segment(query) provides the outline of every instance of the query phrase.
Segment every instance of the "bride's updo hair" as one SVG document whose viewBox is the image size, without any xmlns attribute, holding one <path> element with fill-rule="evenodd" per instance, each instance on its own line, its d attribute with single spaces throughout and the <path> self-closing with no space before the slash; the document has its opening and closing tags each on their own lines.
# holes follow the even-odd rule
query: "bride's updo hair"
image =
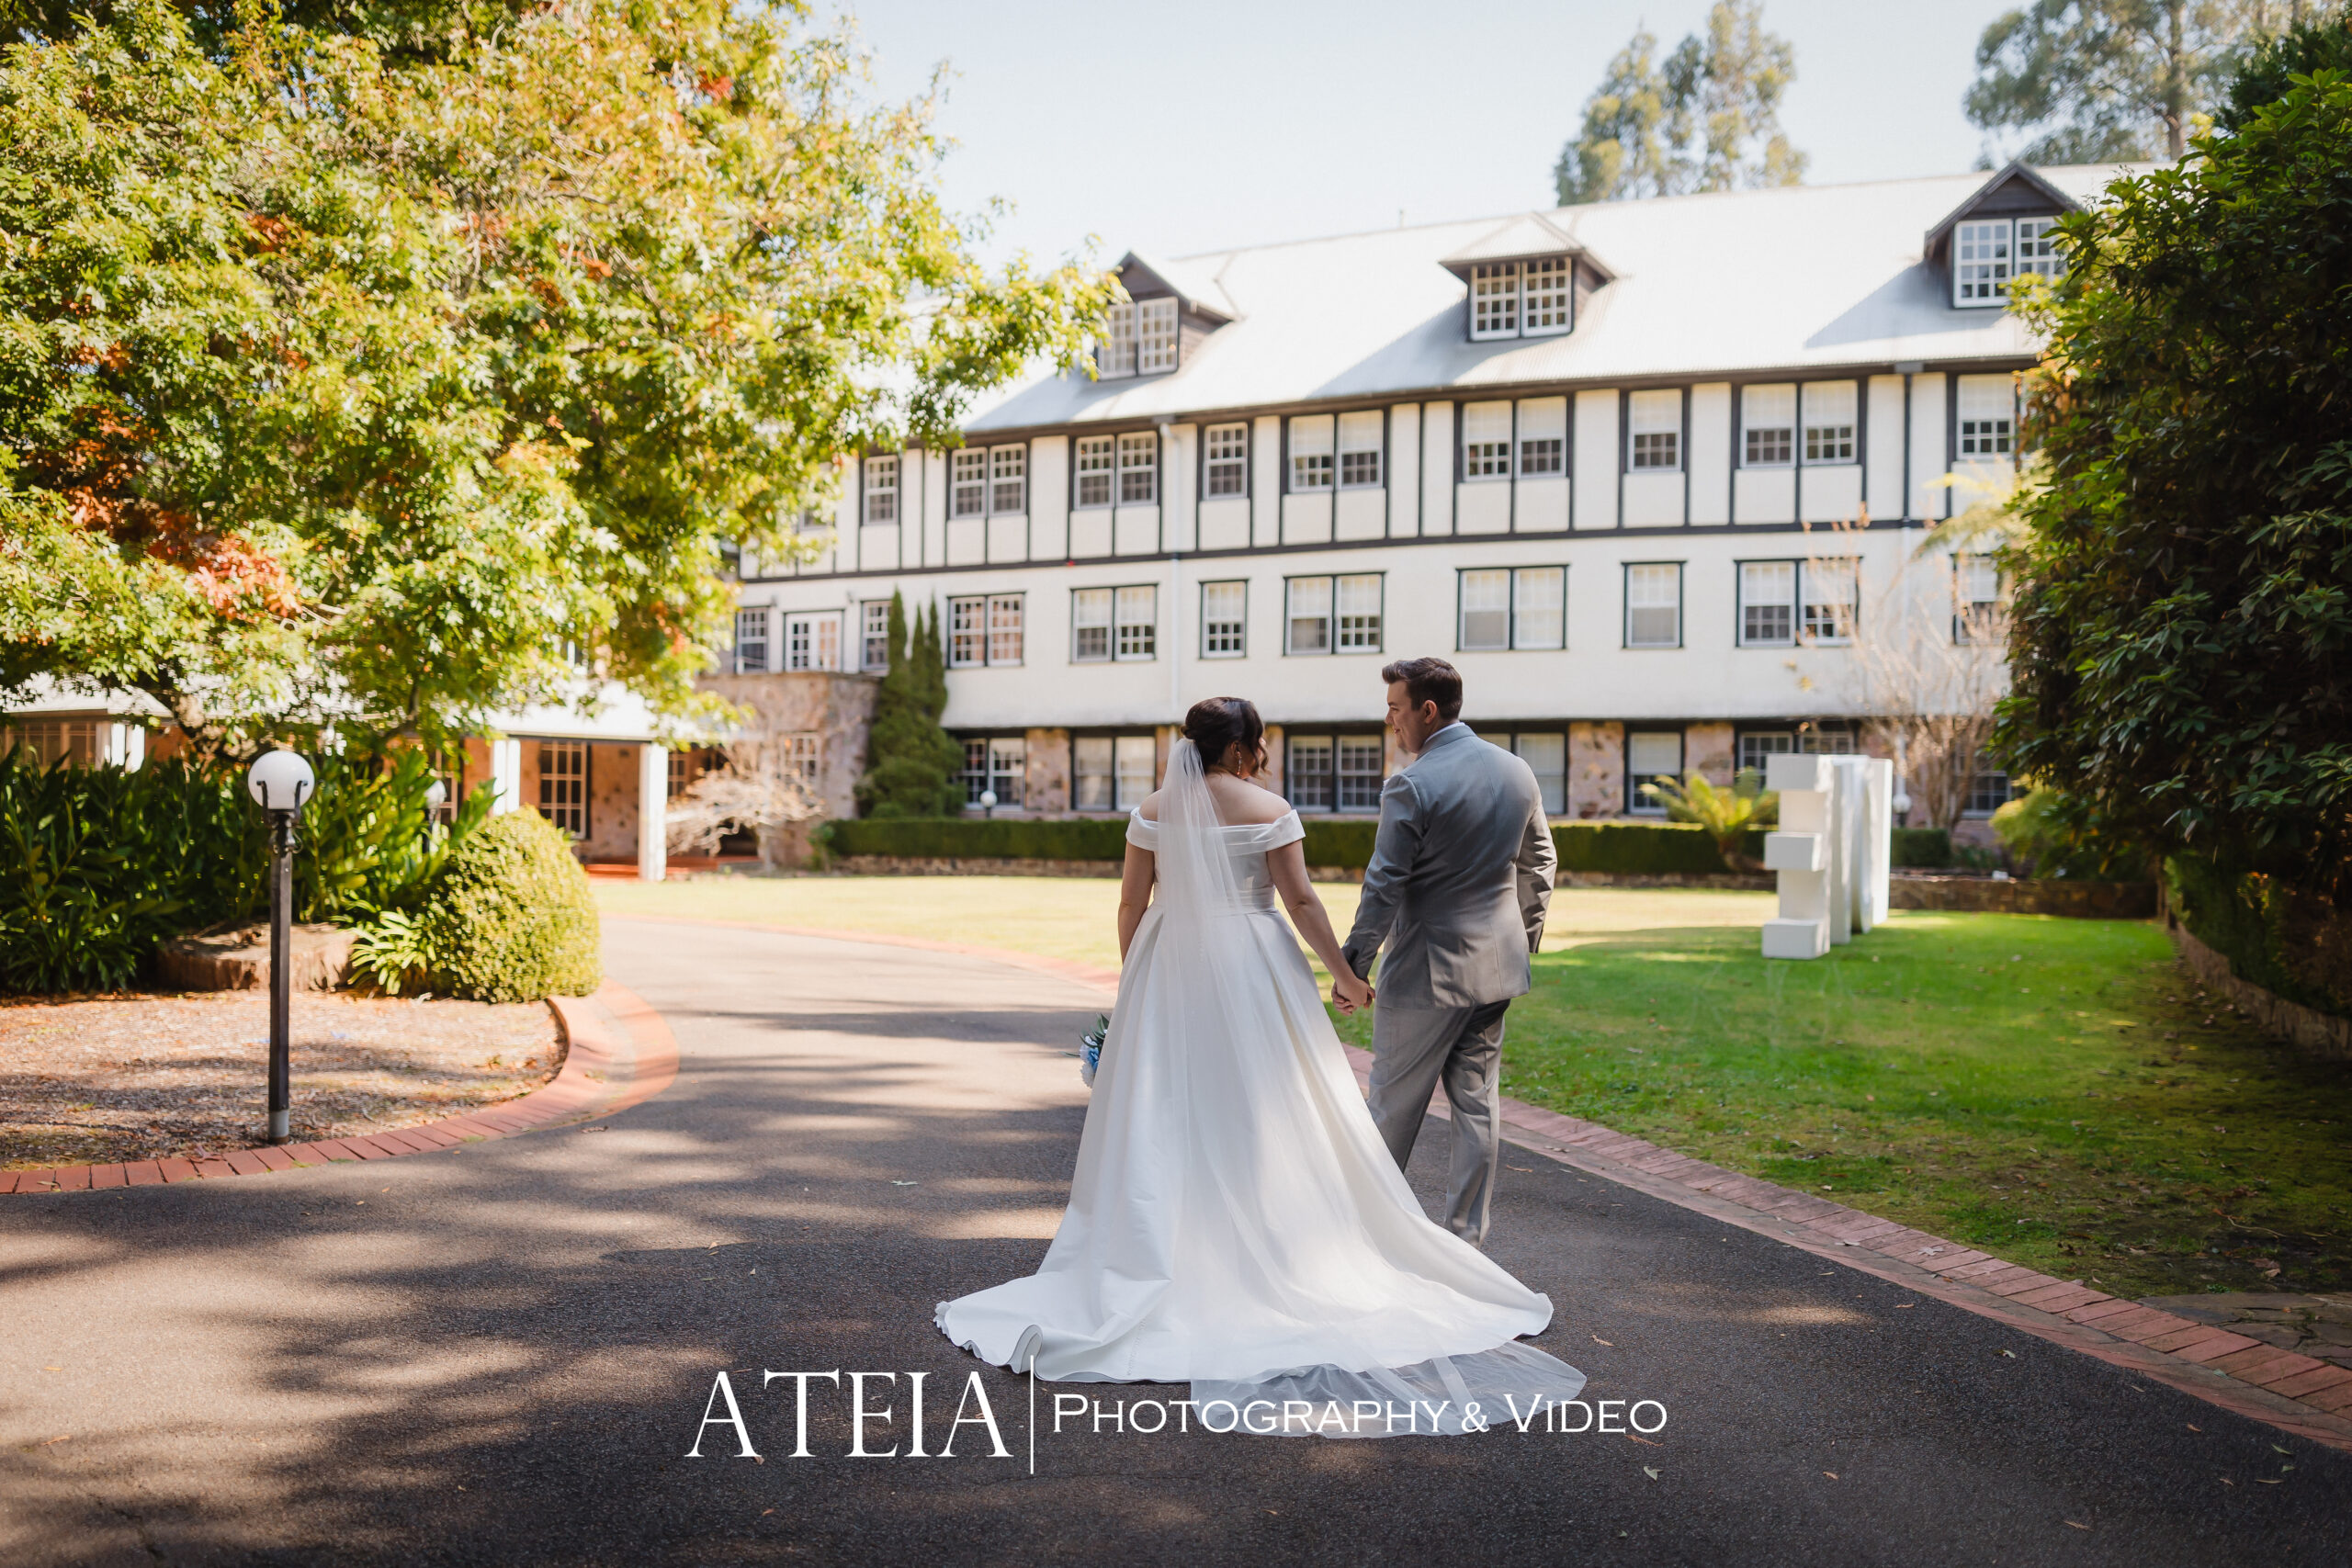
<svg viewBox="0 0 2352 1568">
<path fill-rule="evenodd" d="M 1253 704 L 1238 697 L 1214 697 L 1198 702 L 1187 713 L 1182 734 L 1197 747 L 1204 770 L 1219 766 L 1230 747 L 1238 744 L 1252 773 L 1264 770 L 1263 724 Z"/>
</svg>

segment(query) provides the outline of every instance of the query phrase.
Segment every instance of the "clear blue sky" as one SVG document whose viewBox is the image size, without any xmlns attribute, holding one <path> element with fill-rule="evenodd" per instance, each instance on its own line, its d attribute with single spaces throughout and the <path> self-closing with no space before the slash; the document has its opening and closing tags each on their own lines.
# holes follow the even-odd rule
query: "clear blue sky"
<svg viewBox="0 0 2352 1568">
<path fill-rule="evenodd" d="M 1509 212 L 1553 203 L 1550 168 L 1609 59 L 1645 20 L 1666 50 L 1702 21 L 1708 0 L 1490 0 L 1470 6 L 1368 0 L 1214 0 L 1106 6 L 1093 0 L 865 0 L 849 6 L 876 53 L 881 90 L 911 97 L 943 61 L 954 73 L 939 126 L 960 144 L 945 166 L 946 190 L 961 210 L 1000 197 L 1013 204 L 986 251 L 1057 258 L 1099 234 L 1105 261 L 1131 247 L 1175 254 L 1395 225 Z M 1812 155 L 1809 183 L 1839 183 L 1961 171 L 1973 165 L 1984 141 L 1959 107 L 1982 28 L 2019 0 L 1766 0 L 1766 24 L 1794 45 L 1798 72 L 1781 117 L 1795 143 Z"/>
</svg>

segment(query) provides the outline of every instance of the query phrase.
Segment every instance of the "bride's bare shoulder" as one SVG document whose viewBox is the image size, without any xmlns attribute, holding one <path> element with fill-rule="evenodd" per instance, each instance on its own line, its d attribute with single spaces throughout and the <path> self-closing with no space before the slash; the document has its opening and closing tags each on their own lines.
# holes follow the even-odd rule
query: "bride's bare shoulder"
<svg viewBox="0 0 2352 1568">
<path fill-rule="evenodd" d="M 1235 781 L 1238 786 L 1227 799 L 1227 813 L 1235 824 L 1266 824 L 1277 821 L 1291 810 L 1290 803 L 1283 796 L 1256 784 Z"/>
<path fill-rule="evenodd" d="M 1155 791 L 1145 798 L 1136 808 L 1139 815 L 1146 820 L 1157 821 L 1159 805 L 1164 792 Z"/>
</svg>

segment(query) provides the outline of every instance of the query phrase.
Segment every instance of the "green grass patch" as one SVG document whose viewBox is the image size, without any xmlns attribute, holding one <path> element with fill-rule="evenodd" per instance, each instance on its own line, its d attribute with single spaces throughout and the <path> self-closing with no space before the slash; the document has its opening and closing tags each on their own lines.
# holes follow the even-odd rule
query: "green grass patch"
<svg viewBox="0 0 2352 1568">
<path fill-rule="evenodd" d="M 1721 1164 L 1895 1219 L 2049 1272 L 2132 1296 L 2225 1289 L 2338 1290 L 2352 1286 L 2352 1171 L 2344 1156 L 2352 1117 L 2352 1075 L 2267 1039 L 2181 973 L 2161 931 L 2148 923 L 1911 911 L 1815 963 L 1765 963 L 1753 924 L 1687 924 L 1586 934 L 1538 957 L 1536 992 L 1513 1006 L 1506 1044 L 1506 1092 Z M 1340 1021 L 1349 1038 L 1368 1044 L 1368 1021 Z"/>
</svg>

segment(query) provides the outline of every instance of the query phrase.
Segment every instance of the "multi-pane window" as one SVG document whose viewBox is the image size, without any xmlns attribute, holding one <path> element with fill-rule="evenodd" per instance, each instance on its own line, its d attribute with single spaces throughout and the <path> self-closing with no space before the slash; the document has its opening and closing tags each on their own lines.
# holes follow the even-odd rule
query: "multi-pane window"
<svg viewBox="0 0 2352 1568">
<path fill-rule="evenodd" d="M 950 598 L 948 619 L 948 665 L 954 669 L 1021 664 L 1023 658 L 1024 596 L 1017 593 Z"/>
<path fill-rule="evenodd" d="M 1336 420 L 1330 415 L 1295 417 L 1289 422 L 1289 490 L 1294 492 L 1305 492 L 1332 489 L 1335 478 Z"/>
<path fill-rule="evenodd" d="M 1520 336 L 1520 295 L 1521 269 L 1517 263 L 1490 263 L 1473 265 L 1471 285 L 1472 316 L 1471 336 L 1476 340 Z"/>
<path fill-rule="evenodd" d="M 1566 811 L 1566 737 L 1558 732 L 1517 733 L 1510 737 L 1510 749 L 1529 765 L 1537 781 L 1544 811 L 1552 815 Z"/>
<path fill-rule="evenodd" d="M 586 742 L 575 740 L 545 740 L 537 745 L 538 782 L 537 809 L 546 819 L 575 840 L 584 840 L 589 834 L 588 748 Z"/>
<path fill-rule="evenodd" d="M 2064 275 L 2066 260 L 2056 245 L 2057 219 L 2053 217 L 2018 219 L 2016 222 L 2015 257 L 2014 270 L 2018 276 L 2034 273 L 2054 281 Z"/>
<path fill-rule="evenodd" d="M 1112 436 L 1080 437 L 1076 443 L 1076 505 L 1082 508 L 1105 507 L 1113 504 L 1114 485 L 1116 465 L 1116 442 Z"/>
<path fill-rule="evenodd" d="M 963 777 L 967 808 L 983 808 L 982 795 L 992 793 L 996 808 L 1018 808 L 1022 805 L 1025 771 L 1025 739 L 1020 737 L 966 739 Z"/>
<path fill-rule="evenodd" d="M 1097 374 L 1104 379 L 1136 375 L 1136 311 L 1132 301 L 1112 304 L 1105 311 L 1102 337 L 1097 343 L 1095 354 Z"/>
<path fill-rule="evenodd" d="M 1153 585 L 1118 587 L 1114 595 L 1114 657 L 1120 660 L 1148 660 L 1156 658 L 1157 615 L 1157 588 Z"/>
<path fill-rule="evenodd" d="M 1157 749 L 1154 736 L 1149 735 L 1115 737 L 1113 750 L 1114 804 L 1120 809 L 1132 809 L 1152 792 L 1157 781 Z"/>
<path fill-rule="evenodd" d="M 1295 735 L 1286 739 L 1285 795 L 1299 811 L 1377 812 L 1385 773 L 1384 739 L 1377 733 L 1352 735 Z"/>
<path fill-rule="evenodd" d="M 1117 438 L 1120 504 L 1150 504 L 1158 500 L 1158 436 L 1154 432 L 1122 434 Z"/>
<path fill-rule="evenodd" d="M 838 671 L 841 667 L 842 617 L 838 613 L 790 614 L 785 617 L 785 669 L 789 671 Z"/>
<path fill-rule="evenodd" d="M 2003 612 L 2001 573 L 1996 557 L 1984 554 L 1965 554 L 1954 558 L 1954 594 L 1953 639 L 1955 643 L 1998 642 L 2002 640 L 2001 616 Z"/>
<path fill-rule="evenodd" d="M 1014 445 L 985 449 L 966 448 L 951 455 L 950 515 L 956 518 L 1023 514 L 1026 510 L 1026 446 Z"/>
<path fill-rule="evenodd" d="M 1566 473 L 1566 400 L 1563 399 L 1535 399 L 1519 404 L 1517 428 L 1518 473 L 1523 477 L 1556 476 Z"/>
<path fill-rule="evenodd" d="M 1747 732 L 1738 736 L 1736 750 L 1738 771 L 1765 773 L 1770 755 L 1792 753 L 1795 750 L 1795 736 L 1789 732 Z"/>
<path fill-rule="evenodd" d="M 109 721 L 74 719 L 28 719 L 0 728 L 0 755 L 14 748 L 23 748 L 29 760 L 46 767 L 61 762 L 78 767 L 96 767 L 106 759 L 107 746 L 105 732 Z"/>
<path fill-rule="evenodd" d="M 864 521 L 868 525 L 895 523 L 899 517 L 899 457 L 895 455 L 869 457 L 864 463 Z"/>
<path fill-rule="evenodd" d="M 1964 308 L 2003 304 L 2012 268 L 2013 223 L 2008 219 L 1966 221 L 1957 224 L 1952 242 L 1954 304 Z"/>
<path fill-rule="evenodd" d="M 1525 336 L 1551 335 L 1568 331 L 1572 323 L 1572 264 L 1567 257 L 1548 257 L 1522 263 L 1522 330 Z"/>
<path fill-rule="evenodd" d="M 1976 758 L 1963 810 L 1964 816 L 1988 816 L 2010 800 L 2012 795 L 2011 779 L 1988 755 L 1980 752 Z"/>
<path fill-rule="evenodd" d="M 1567 256 L 1553 256 L 1528 261 L 1476 264 L 1471 269 L 1471 336 L 1476 340 L 1558 334 L 1569 331 L 1573 323 L 1573 264 Z"/>
<path fill-rule="evenodd" d="M 1856 461 L 1857 384 L 1848 381 L 1808 383 L 1802 388 L 1804 410 L 1804 461 L 1808 464 L 1843 464 Z"/>
<path fill-rule="evenodd" d="M 1295 656 L 1336 652 L 1377 652 L 1382 649 L 1384 581 L 1381 573 L 1324 577 L 1304 577 L 1286 580 L 1286 625 L 1285 651 Z"/>
<path fill-rule="evenodd" d="M 1463 410 L 1464 474 L 1469 479 L 1508 479 L 1511 473 L 1512 446 L 1512 405 L 1507 401 L 1465 404 Z"/>
<path fill-rule="evenodd" d="M 1742 466 L 1750 468 L 1783 466 L 1793 462 L 1796 389 L 1792 385 L 1756 385 L 1741 389 Z"/>
<path fill-rule="evenodd" d="M 1112 736 L 1083 736 L 1072 740 L 1072 807 L 1080 811 L 1100 811 L 1112 809 L 1114 796 L 1114 752 Z"/>
<path fill-rule="evenodd" d="M 1956 413 L 1958 453 L 1963 457 L 2004 457 L 2012 454 L 2015 389 L 2013 379 L 2005 376 L 1971 376 L 1959 378 Z"/>
<path fill-rule="evenodd" d="M 1738 736 L 1736 750 L 1738 772 L 1765 773 L 1770 755 L 1793 754 L 1855 755 L 1860 750 L 1858 735 L 1850 728 L 1806 726 L 1800 731 L 1747 731 Z"/>
<path fill-rule="evenodd" d="M 1238 658 L 1247 652 L 1246 626 L 1248 583 L 1244 581 L 1204 582 L 1201 587 L 1202 658 Z"/>
<path fill-rule="evenodd" d="M 1244 496 L 1248 493 L 1247 462 L 1249 428 L 1244 423 L 1209 426 L 1204 433 L 1204 495 L 1210 498 Z"/>
<path fill-rule="evenodd" d="M 1564 647 L 1565 568 L 1556 567 L 1465 570 L 1459 573 L 1459 604 L 1458 648 L 1464 651 L 1505 649 L 1557 649 Z"/>
<path fill-rule="evenodd" d="M 1678 731 L 1634 731 L 1626 736 L 1627 795 L 1626 808 L 1632 813 L 1664 815 L 1665 804 L 1644 793 L 1641 787 L 1663 778 L 1679 781 L 1683 766 L 1683 735 Z"/>
<path fill-rule="evenodd" d="M 698 765 L 698 753 L 690 750 L 673 750 L 669 752 L 666 761 L 666 796 L 674 801 L 692 787 L 705 770 Z"/>
<path fill-rule="evenodd" d="M 1114 660 L 1148 660 L 1156 657 L 1157 619 L 1155 585 L 1073 590 L 1073 639 L 1071 659 L 1076 662 L 1102 662 Z"/>
<path fill-rule="evenodd" d="M 1830 644 L 1849 642 L 1853 637 L 1859 601 L 1858 563 L 1850 558 L 1740 562 L 1739 571 L 1739 643 L 1748 647 L 1788 647 L 1799 641 Z"/>
<path fill-rule="evenodd" d="M 1136 302 L 1136 374 L 1145 375 L 1164 373 L 1177 368 L 1180 346 L 1177 300 L 1166 297 Z"/>
<path fill-rule="evenodd" d="M 1625 566 L 1625 646 L 1632 649 L 1670 649 L 1681 647 L 1681 563 L 1638 563 Z"/>
<path fill-rule="evenodd" d="M 768 671 L 770 652 L 770 610 L 765 607 L 739 609 L 735 616 L 734 669 L 736 673 L 760 673 Z"/>
<path fill-rule="evenodd" d="M 1375 411 L 1344 413 L 1338 417 L 1338 436 L 1340 463 L 1339 482 L 1342 488 L 1377 487 L 1383 483 L 1383 415 Z"/>
<path fill-rule="evenodd" d="M 885 600 L 865 601 L 860 606 L 861 630 L 861 670 L 872 673 L 887 672 L 888 666 L 888 634 L 889 603 Z"/>
<path fill-rule="evenodd" d="M 1669 470 L 1679 469 L 1683 394 L 1674 389 L 1634 392 L 1629 396 L 1629 467 L 1635 470 Z"/>
</svg>

